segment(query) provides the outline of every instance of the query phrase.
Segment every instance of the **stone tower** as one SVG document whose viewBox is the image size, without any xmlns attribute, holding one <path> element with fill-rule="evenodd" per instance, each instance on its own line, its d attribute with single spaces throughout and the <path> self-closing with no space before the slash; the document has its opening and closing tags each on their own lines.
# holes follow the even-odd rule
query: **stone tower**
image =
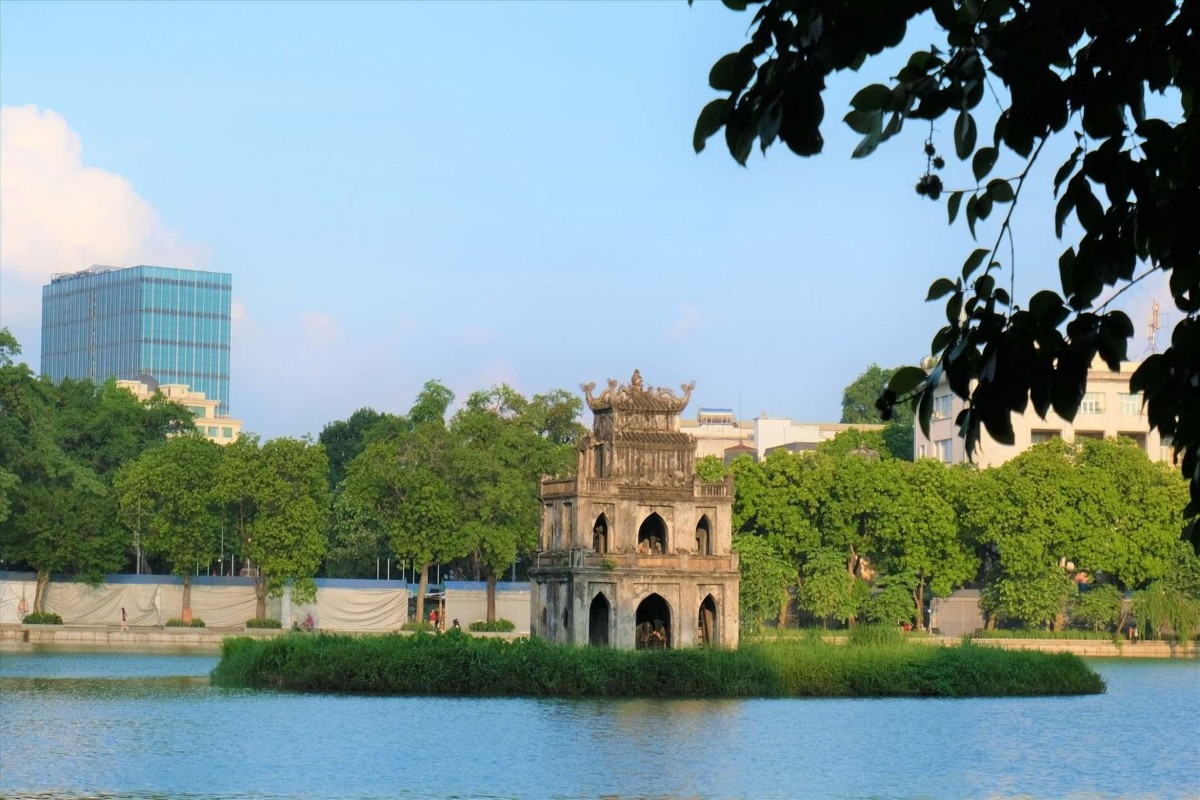
<svg viewBox="0 0 1200 800">
<path fill-rule="evenodd" d="M 537 637 L 561 643 L 623 647 L 678 647 L 712 643 L 735 648 L 738 641 L 739 558 L 731 551 L 732 479 L 705 484 L 695 476 L 695 441 L 680 429 L 680 414 L 688 403 L 695 383 L 682 386 L 683 394 L 644 385 L 636 369 L 628 386 L 614 380 L 596 397 L 593 383 L 582 386 L 594 418 L 593 430 L 579 446 L 577 475 L 543 480 L 539 546 L 531 568 L 531 633 Z"/>
</svg>

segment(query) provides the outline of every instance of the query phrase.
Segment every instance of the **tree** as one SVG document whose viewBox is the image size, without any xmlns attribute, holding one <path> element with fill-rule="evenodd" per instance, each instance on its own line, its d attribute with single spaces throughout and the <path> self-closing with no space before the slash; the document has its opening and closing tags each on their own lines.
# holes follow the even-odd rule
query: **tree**
<svg viewBox="0 0 1200 800">
<path fill-rule="evenodd" d="M 739 602 L 741 625 L 751 632 L 757 632 L 765 619 L 778 616 L 782 604 L 786 603 L 788 589 L 797 585 L 797 573 L 794 562 L 784 554 L 779 552 L 766 538 L 750 534 L 738 534 L 733 537 L 733 550 L 739 554 L 741 577 L 739 588 Z"/>
<path fill-rule="evenodd" d="M 876 364 L 872 364 L 849 385 L 843 390 L 841 423 L 850 424 L 886 424 L 883 434 L 883 441 L 889 452 L 896 458 L 911 461 L 914 453 L 913 413 L 910 408 L 902 406 L 895 409 L 890 420 L 885 421 L 876 405 L 876 401 L 898 368 L 882 369 Z"/>
<path fill-rule="evenodd" d="M 368 408 L 361 408 L 356 411 L 346 420 L 340 420 L 327 424 L 319 434 L 318 441 L 325 449 L 329 463 L 329 483 L 331 490 L 336 490 L 344 478 L 347 465 L 364 449 L 371 432 L 380 422 L 393 417 Z"/>
<path fill-rule="evenodd" d="M 863 138 L 853 157 L 866 157 L 911 120 L 930 125 L 917 193 L 937 202 L 944 193 L 951 225 L 961 210 L 973 238 L 993 211 L 1005 213 L 994 238 L 972 252 L 952 277 L 935 280 L 926 299 L 945 300 L 947 324 L 932 338 L 933 367 L 899 369 L 878 401 L 885 415 L 908 402 L 927 430 L 934 388 L 944 375 L 954 393 L 968 402 L 956 421 L 971 453 L 983 429 L 1001 443 L 1013 443 L 1011 415 L 1030 405 L 1043 418 L 1050 409 L 1072 421 L 1086 389 L 1087 371 L 1097 355 L 1115 371 L 1135 330 L 1126 314 L 1109 308 L 1114 297 L 1149 274 L 1163 273 L 1180 316 L 1166 349 L 1145 359 L 1131 381 L 1131 390 L 1144 393 L 1150 425 L 1172 440 L 1192 497 L 1185 513 L 1200 514 L 1200 227 L 1193 224 L 1200 201 L 1200 118 L 1195 107 L 1200 68 L 1195 41 L 1200 22 L 1200 5 L 1178 0 L 1143 2 L 922 0 L 867 4 L 845 0 L 725 0 L 734 9 L 756 6 L 746 46 L 717 60 L 709 75 L 710 86 L 729 95 L 710 102 L 699 114 L 692 142 L 697 152 L 722 128 L 730 154 L 744 166 L 757 140 L 764 151 L 778 139 L 799 156 L 821 152 L 826 78 L 835 71 L 854 68 L 902 42 L 910 20 L 929 11 L 945 37 L 938 45 L 915 50 L 889 85 L 871 84 L 854 95 L 844 121 Z M 1076 146 L 1053 178 L 1056 232 L 1073 238 L 1059 260 L 1061 289 L 1039 291 L 1020 304 L 996 280 L 1013 239 L 1013 211 L 1048 140 L 1073 133 Z M 959 159 L 970 162 L 974 183 L 956 191 L 943 186 L 936 122 L 949 116 L 943 126 Z M 1016 172 L 992 178 L 1003 148 L 1020 160 Z M 1160 116 L 1148 114 L 1147 92 L 1162 95 L 1152 107 Z M 993 121 L 987 116 L 991 97 L 1000 108 Z M 980 122 L 992 124 L 992 136 L 979 136 Z M 1200 550 L 1200 531 L 1191 524 L 1192 543 Z M 1077 235 L 1064 225 L 1072 215 L 1079 223 Z"/>
<path fill-rule="evenodd" d="M 430 381 L 425 384 L 403 426 L 384 437 L 377 437 L 350 463 L 338 504 L 338 522 L 358 527 L 368 536 L 386 537 L 394 554 L 401 559 L 411 559 L 420 570 L 417 600 L 417 615 L 423 619 L 429 566 L 466 555 L 472 544 L 461 528 L 460 508 L 452 486 L 452 439 L 443 417 L 454 395 L 437 381 Z"/>
<path fill-rule="evenodd" d="M 259 447 L 257 437 L 244 435 L 221 451 L 221 462 L 214 480 L 214 496 L 223 505 L 227 520 L 233 525 L 243 554 L 255 567 L 256 619 L 265 619 L 267 596 L 278 596 L 290 582 L 294 599 L 305 603 L 315 595 L 314 577 L 325 553 L 326 545 L 325 533 L 329 515 L 328 463 L 322 446 L 308 441 L 286 438 L 273 439 Z"/>
<path fill-rule="evenodd" d="M 486 620 L 495 621 L 496 577 L 521 554 L 536 547 L 539 509 L 539 477 L 559 473 L 573 466 L 576 456 L 572 444 L 580 433 L 576 420 L 582 404 L 578 398 L 565 392 L 536 396 L 530 402 L 506 385 L 474 393 L 450 423 L 454 442 L 453 474 L 467 538 L 474 542 L 472 549 L 477 563 L 483 567 L 487 583 Z"/>
<path fill-rule="evenodd" d="M 122 468 L 114 478 L 121 514 L 129 528 L 141 531 L 142 544 L 148 551 L 166 557 L 173 574 L 183 578 L 182 614 L 185 618 L 190 615 L 190 576 L 200 566 L 212 563 L 221 526 L 221 514 L 212 486 L 220 461 L 220 446 L 196 434 L 168 439 L 164 444 L 146 451 L 135 461 Z"/>
</svg>

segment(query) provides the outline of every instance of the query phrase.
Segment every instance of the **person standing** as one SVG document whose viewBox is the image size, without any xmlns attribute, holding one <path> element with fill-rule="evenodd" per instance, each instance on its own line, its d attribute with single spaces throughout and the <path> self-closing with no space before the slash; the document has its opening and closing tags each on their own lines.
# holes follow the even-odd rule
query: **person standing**
<svg viewBox="0 0 1200 800">
<path fill-rule="evenodd" d="M 121 609 L 121 632 L 128 632 L 127 614 L 126 610 L 123 606 Z"/>
</svg>

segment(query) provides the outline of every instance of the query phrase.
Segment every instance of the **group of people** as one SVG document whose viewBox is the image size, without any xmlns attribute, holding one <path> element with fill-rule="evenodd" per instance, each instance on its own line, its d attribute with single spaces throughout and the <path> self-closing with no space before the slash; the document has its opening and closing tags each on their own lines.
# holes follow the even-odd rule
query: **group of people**
<svg viewBox="0 0 1200 800">
<path fill-rule="evenodd" d="M 429 621 L 435 632 L 441 632 L 445 630 L 445 623 L 443 618 L 439 615 L 439 611 L 435 608 L 429 612 Z M 461 630 L 459 621 L 456 617 L 452 622 L 452 630 Z"/>
<path fill-rule="evenodd" d="M 664 649 L 667 645 L 667 633 L 662 620 L 657 620 L 653 623 L 643 622 L 637 625 L 636 632 L 636 644 L 638 649 Z"/>
</svg>

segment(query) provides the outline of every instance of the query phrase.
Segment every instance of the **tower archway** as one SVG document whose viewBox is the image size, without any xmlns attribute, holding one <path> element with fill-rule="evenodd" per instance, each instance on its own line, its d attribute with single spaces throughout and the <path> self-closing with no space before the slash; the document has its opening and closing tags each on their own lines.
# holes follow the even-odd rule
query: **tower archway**
<svg viewBox="0 0 1200 800">
<path fill-rule="evenodd" d="M 697 524 L 695 533 L 696 547 L 696 553 L 699 555 L 713 555 L 711 527 L 707 516 L 703 515 Z"/>
<path fill-rule="evenodd" d="M 716 603 L 712 594 L 708 594 L 700 604 L 698 615 L 697 642 L 702 645 L 710 645 L 720 642 L 717 629 L 718 621 Z"/>
<path fill-rule="evenodd" d="M 590 605 L 589 616 L 588 638 L 590 646 L 605 647 L 609 645 L 610 633 L 611 607 L 604 593 L 600 592 L 595 597 Z"/>
<path fill-rule="evenodd" d="M 593 537 L 592 548 L 594 552 L 602 554 L 609 552 L 609 527 L 607 518 L 605 514 L 601 513 L 597 518 L 593 527 Z"/>
<path fill-rule="evenodd" d="M 642 554 L 661 554 L 667 552 L 668 544 L 666 523 L 658 513 L 652 513 L 642 522 L 638 532 L 638 552 Z"/>
<path fill-rule="evenodd" d="M 640 649 L 667 649 L 673 646 L 673 636 L 670 606 L 661 595 L 654 593 L 645 598 L 638 606 L 635 616 L 635 648 Z"/>
</svg>

